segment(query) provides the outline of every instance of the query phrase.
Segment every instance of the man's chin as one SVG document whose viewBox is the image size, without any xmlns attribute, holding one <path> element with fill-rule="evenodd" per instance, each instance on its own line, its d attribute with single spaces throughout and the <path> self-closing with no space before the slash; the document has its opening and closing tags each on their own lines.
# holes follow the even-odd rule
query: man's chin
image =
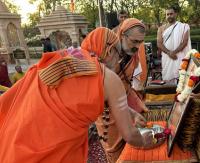
<svg viewBox="0 0 200 163">
<path fill-rule="evenodd" d="M 132 56 L 136 54 L 136 52 L 132 52 L 130 53 L 126 53 L 127 55 Z"/>
<path fill-rule="evenodd" d="M 135 55 L 138 51 L 137 49 L 136 51 L 134 51 L 127 53 L 127 54 L 131 56 Z"/>
<path fill-rule="evenodd" d="M 130 56 L 136 55 L 134 54 L 139 50 L 134 51 L 136 52 L 128 51 L 124 51 L 123 49 L 123 53 Z"/>
<path fill-rule="evenodd" d="M 175 22 L 174 20 L 169 20 L 167 21 L 171 24 Z"/>
</svg>

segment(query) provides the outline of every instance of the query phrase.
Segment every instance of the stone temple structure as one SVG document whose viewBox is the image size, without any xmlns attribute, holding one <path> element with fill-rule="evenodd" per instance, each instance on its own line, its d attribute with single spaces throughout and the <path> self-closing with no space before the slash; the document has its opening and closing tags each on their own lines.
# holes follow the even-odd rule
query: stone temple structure
<svg viewBox="0 0 200 163">
<path fill-rule="evenodd" d="M 69 12 L 62 6 L 58 6 L 55 11 L 54 11 L 49 15 L 43 17 L 38 25 L 39 29 L 41 33 L 41 37 L 43 38 L 50 37 L 53 41 L 59 50 L 60 49 L 65 48 L 70 46 L 71 42 L 75 41 L 79 43 L 80 45 L 80 37 L 81 33 L 87 33 L 87 29 L 88 23 L 84 17 L 84 16 L 81 15 L 76 13 Z"/>
<path fill-rule="evenodd" d="M 4 57 L 8 62 L 13 61 L 16 59 L 29 59 L 29 56 L 27 46 L 25 42 L 23 32 L 21 28 L 21 20 L 20 15 L 11 13 L 3 2 L 0 0 L 0 57 Z M 14 54 L 19 53 L 16 55 Z"/>
</svg>

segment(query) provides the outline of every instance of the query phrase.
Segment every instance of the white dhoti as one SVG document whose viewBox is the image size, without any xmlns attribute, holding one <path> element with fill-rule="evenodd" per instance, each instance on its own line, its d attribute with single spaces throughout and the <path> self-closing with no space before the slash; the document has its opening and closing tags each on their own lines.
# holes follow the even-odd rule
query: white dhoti
<svg viewBox="0 0 200 163">
<path fill-rule="evenodd" d="M 162 76 L 163 80 L 171 80 L 175 78 L 178 78 L 179 74 L 178 74 L 180 66 L 181 63 L 186 54 L 191 48 L 191 43 L 190 36 L 186 47 L 180 52 L 175 55 L 177 55 L 177 59 L 175 60 L 171 59 L 166 53 L 162 52 Z M 173 25 L 172 25 L 164 31 L 162 36 L 164 45 L 168 50 L 173 51 L 180 45 L 184 38 L 185 33 L 191 28 L 188 26 L 190 25 L 179 22 L 177 22 Z M 175 29 L 174 27 L 175 25 Z M 173 33 L 172 31 L 173 29 Z M 169 34 L 171 33 L 171 35 Z M 170 35 L 170 38 L 169 36 Z M 166 40 L 168 41 L 165 41 Z"/>
</svg>

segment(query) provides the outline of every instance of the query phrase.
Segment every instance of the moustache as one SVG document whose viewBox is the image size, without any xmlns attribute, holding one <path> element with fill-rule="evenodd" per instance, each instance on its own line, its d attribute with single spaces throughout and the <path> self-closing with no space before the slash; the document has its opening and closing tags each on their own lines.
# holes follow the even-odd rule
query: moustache
<svg viewBox="0 0 200 163">
<path fill-rule="evenodd" d="M 138 49 L 139 48 L 134 47 L 129 50 L 124 52 L 128 55 L 133 56 L 136 51 L 137 53 Z"/>
<path fill-rule="evenodd" d="M 174 18 L 171 18 L 171 17 L 166 20 L 170 21 L 174 21 Z"/>
</svg>

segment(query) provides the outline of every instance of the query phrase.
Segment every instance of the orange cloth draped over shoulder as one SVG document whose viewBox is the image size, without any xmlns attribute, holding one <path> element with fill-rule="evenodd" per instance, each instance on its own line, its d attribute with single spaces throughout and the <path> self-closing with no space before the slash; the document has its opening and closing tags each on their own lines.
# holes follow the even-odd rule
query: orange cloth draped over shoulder
<svg viewBox="0 0 200 163">
<path fill-rule="evenodd" d="M 146 56 L 145 53 L 144 44 L 141 44 L 137 53 L 133 55 L 131 59 L 127 65 L 125 66 L 124 71 L 119 73 L 119 75 L 124 84 L 126 91 L 127 91 L 128 101 L 129 106 L 138 112 L 141 112 L 146 111 L 146 108 L 144 104 L 137 94 L 135 90 L 131 88 L 131 81 L 134 71 L 137 67 L 140 61 L 140 63 L 142 68 L 142 72 L 140 76 L 140 81 L 144 84 L 146 80 L 147 74 Z M 139 21 L 138 19 L 132 18 L 127 18 L 118 28 L 117 36 L 121 39 L 122 36 L 124 32 L 125 32 L 129 29 L 135 26 L 141 26 L 145 28 L 144 24 Z"/>
<path fill-rule="evenodd" d="M 119 40 L 116 34 L 112 31 L 107 28 L 103 27 L 98 27 L 87 35 L 87 36 L 83 41 L 81 45 L 81 48 L 88 51 L 91 55 L 95 55 L 99 57 L 99 59 L 103 60 L 110 51 L 113 46 L 119 42 Z"/>
<path fill-rule="evenodd" d="M 142 69 L 142 73 L 140 75 L 140 81 L 144 84 L 146 82 L 147 78 L 147 66 L 146 55 L 144 43 L 142 43 L 139 48 L 138 51 L 139 61 L 141 65 Z"/>
<path fill-rule="evenodd" d="M 140 62 L 142 68 L 142 72 L 140 76 L 140 80 L 143 84 L 146 80 L 147 76 L 147 68 L 146 55 L 145 50 L 144 43 L 142 43 L 139 48 L 137 54 L 136 52 L 137 58 L 136 56 L 132 56 L 135 58 L 131 61 L 133 62 L 135 62 L 131 64 L 133 70 L 134 72 L 134 69 L 138 66 L 138 62 Z M 121 39 L 122 36 L 124 32 L 125 32 L 129 29 L 135 26 L 141 26 L 145 28 L 144 24 L 140 21 L 137 19 L 133 18 L 129 18 L 125 20 L 118 28 L 119 28 L 117 34 L 120 39 Z M 133 75 L 133 72 L 132 73 Z"/>
<path fill-rule="evenodd" d="M 26 76 L 0 97 L 0 116 L 1 120 L 0 135 L 0 163 L 34 163 L 38 162 L 43 163 L 84 163 L 87 161 L 88 143 L 88 126 L 97 119 L 98 116 L 102 113 L 104 105 L 103 90 L 103 79 L 98 62 L 83 50 L 84 59 L 82 60 L 73 57 L 69 55 L 64 51 L 57 51 L 43 54 L 43 56 L 39 63 L 31 67 L 25 75 Z"/>
<path fill-rule="evenodd" d="M 104 63 L 104 60 L 106 56 L 110 50 L 119 40 L 116 34 L 112 31 L 106 28 L 100 27 L 102 28 L 98 28 L 90 33 L 82 43 L 81 48 L 85 49 L 91 53 L 92 54 L 97 55 Z M 117 128 L 114 117 L 113 118 L 112 111 L 111 110 L 111 114 L 109 116 L 110 120 L 106 124 L 109 125 L 107 135 L 108 139 L 106 142 L 102 141 L 101 142 L 104 149 L 106 153 L 108 163 L 115 163 L 119 156 L 123 148 L 125 143 L 122 139 L 122 137 Z M 103 136 L 105 130 L 104 123 L 105 123 L 101 115 L 95 123 L 98 131 L 98 135 Z M 104 45 L 103 49 L 101 47 L 102 43 Z M 98 41 L 97 43 L 97 39 L 101 39 Z M 98 30 L 99 29 L 98 33 L 96 30 Z"/>
<path fill-rule="evenodd" d="M 145 150 L 141 149 L 137 149 L 127 144 L 122 152 L 118 161 L 116 162 L 119 163 L 158 163 L 173 163 L 173 161 L 177 163 L 187 162 L 191 162 L 189 161 L 191 158 L 191 153 L 189 152 L 184 152 L 175 144 L 174 149 L 173 147 L 172 153 L 170 157 L 167 156 L 167 141 L 165 141 L 162 145 L 156 148 Z M 153 123 L 161 125 L 165 127 L 166 125 L 166 121 L 159 121 L 155 122 L 147 122 L 149 123 Z"/>
</svg>

